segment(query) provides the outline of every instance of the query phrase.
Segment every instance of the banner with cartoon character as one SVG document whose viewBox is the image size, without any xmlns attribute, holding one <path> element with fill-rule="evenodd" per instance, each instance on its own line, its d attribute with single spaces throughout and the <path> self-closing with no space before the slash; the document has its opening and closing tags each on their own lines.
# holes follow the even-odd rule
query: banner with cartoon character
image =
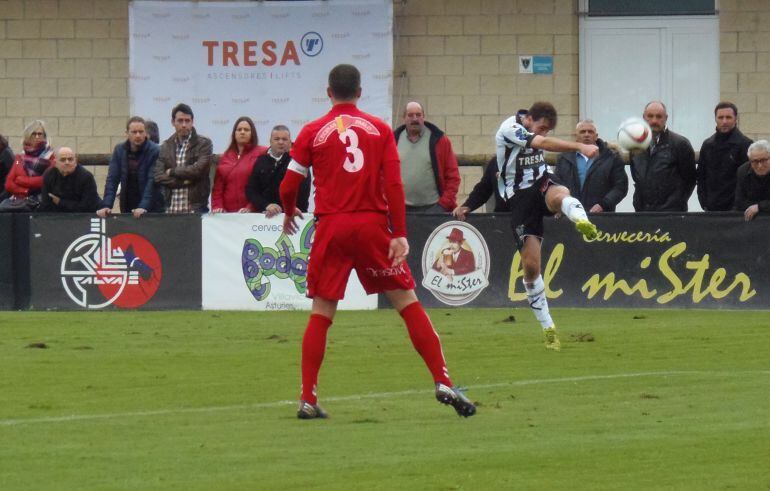
<svg viewBox="0 0 770 491">
<path fill-rule="evenodd" d="M 300 221 L 300 232 L 290 237 L 282 232 L 283 214 L 267 219 L 263 213 L 204 215 L 202 229 L 202 289 L 204 309 L 242 310 L 309 310 L 312 302 L 306 295 L 306 276 L 314 229 L 314 221 L 308 217 Z M 351 273 L 345 297 L 339 304 L 339 309 L 377 309 L 377 295 L 367 296 L 356 275 Z"/>
<path fill-rule="evenodd" d="M 103 220 L 92 215 L 32 215 L 30 223 L 30 274 L 31 288 L 30 309 L 199 309 L 201 304 L 200 231 L 200 217 L 196 215 L 147 215 L 138 220 L 126 215 L 117 215 Z"/>
<path fill-rule="evenodd" d="M 513 256 L 509 237 L 505 235 L 506 218 L 489 215 L 474 215 L 466 222 L 452 220 L 443 215 L 408 214 L 408 228 L 411 251 L 408 262 L 417 283 L 416 292 L 423 304 L 430 307 L 461 306 L 503 306 L 510 303 L 501 285 L 507 284 L 508 266 Z M 383 306 L 387 306 L 387 301 L 383 299 Z"/>
<path fill-rule="evenodd" d="M 733 308 L 770 309 L 770 250 L 765 243 L 770 231 L 770 218 L 760 216 L 747 223 L 739 213 L 670 215 L 659 213 L 605 214 L 591 216 L 601 231 L 595 241 L 584 240 L 568 219 L 546 218 L 542 248 L 542 274 L 549 303 L 553 307 L 612 307 Z M 418 297 L 427 306 L 526 307 L 521 256 L 514 245 L 507 214 L 471 214 L 467 222 L 457 222 L 440 215 L 408 215 L 410 249 L 409 264 L 416 280 Z"/>
</svg>

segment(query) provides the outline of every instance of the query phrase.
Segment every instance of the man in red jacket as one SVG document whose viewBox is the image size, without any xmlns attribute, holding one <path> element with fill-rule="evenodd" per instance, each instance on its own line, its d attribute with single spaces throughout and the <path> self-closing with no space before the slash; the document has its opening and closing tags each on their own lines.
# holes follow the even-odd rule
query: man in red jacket
<svg viewBox="0 0 770 491">
<path fill-rule="evenodd" d="M 461 180 L 455 155 L 449 138 L 436 126 L 425 120 L 425 111 L 419 102 L 408 102 L 404 111 L 404 124 L 396 129 L 394 133 L 401 162 L 401 175 L 404 187 L 407 211 L 430 213 L 449 213 L 457 206 L 456 197 Z"/>
</svg>

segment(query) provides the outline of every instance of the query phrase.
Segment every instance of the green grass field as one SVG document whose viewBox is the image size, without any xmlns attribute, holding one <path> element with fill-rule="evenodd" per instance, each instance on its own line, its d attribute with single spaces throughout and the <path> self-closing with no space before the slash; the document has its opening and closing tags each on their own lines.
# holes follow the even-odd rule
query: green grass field
<svg viewBox="0 0 770 491">
<path fill-rule="evenodd" d="M 331 332 L 319 389 L 320 402 L 331 415 L 329 420 L 298 421 L 295 416 L 299 384 L 299 347 L 307 312 L 256 313 L 200 312 L 0 313 L 0 490 L 103 490 L 394 489 L 770 489 L 770 332 L 767 312 L 632 310 L 553 310 L 562 338 L 562 353 L 546 352 L 532 314 L 525 310 L 431 310 L 453 378 L 479 406 L 477 415 L 465 420 L 435 401 L 428 372 L 412 348 L 396 312 L 340 312 Z M 45 343 L 48 349 L 28 347 L 31 343 Z"/>
</svg>

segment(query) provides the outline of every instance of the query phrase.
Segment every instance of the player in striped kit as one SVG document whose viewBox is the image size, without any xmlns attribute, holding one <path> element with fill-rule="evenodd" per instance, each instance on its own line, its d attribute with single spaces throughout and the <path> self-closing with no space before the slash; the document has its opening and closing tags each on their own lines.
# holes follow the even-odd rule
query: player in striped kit
<svg viewBox="0 0 770 491">
<path fill-rule="evenodd" d="M 575 223 L 577 230 L 587 238 L 592 240 L 597 234 L 597 229 L 589 220 L 580 202 L 569 194 L 568 189 L 556 182 L 548 172 L 543 151 L 560 152 L 572 151 L 581 153 L 590 159 L 598 153 L 598 146 L 558 139 L 546 135 L 557 126 L 557 113 L 553 105 L 547 102 L 535 102 L 528 111 L 506 119 L 501 125 L 495 136 L 497 161 L 497 192 L 505 201 L 511 214 L 511 225 L 516 245 L 520 251 L 524 272 L 524 284 L 530 307 L 543 328 L 546 348 L 559 352 L 560 344 L 554 323 L 549 312 L 541 270 L 541 244 L 543 233 L 543 217 L 561 213 Z M 463 221 L 469 212 L 482 204 L 470 196 L 465 203 L 454 210 L 453 215 Z"/>
</svg>

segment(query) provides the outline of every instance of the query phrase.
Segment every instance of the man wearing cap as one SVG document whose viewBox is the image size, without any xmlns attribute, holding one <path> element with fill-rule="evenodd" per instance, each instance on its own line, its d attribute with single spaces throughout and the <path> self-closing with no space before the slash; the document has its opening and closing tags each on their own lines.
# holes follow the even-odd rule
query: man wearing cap
<svg viewBox="0 0 770 491">
<path fill-rule="evenodd" d="M 433 265 L 433 269 L 449 277 L 471 273 L 475 270 L 475 260 L 473 252 L 463 247 L 464 239 L 463 232 L 457 228 L 453 228 L 447 238 L 448 242 L 446 247 L 442 249 L 441 254 L 436 260 Z"/>
</svg>

